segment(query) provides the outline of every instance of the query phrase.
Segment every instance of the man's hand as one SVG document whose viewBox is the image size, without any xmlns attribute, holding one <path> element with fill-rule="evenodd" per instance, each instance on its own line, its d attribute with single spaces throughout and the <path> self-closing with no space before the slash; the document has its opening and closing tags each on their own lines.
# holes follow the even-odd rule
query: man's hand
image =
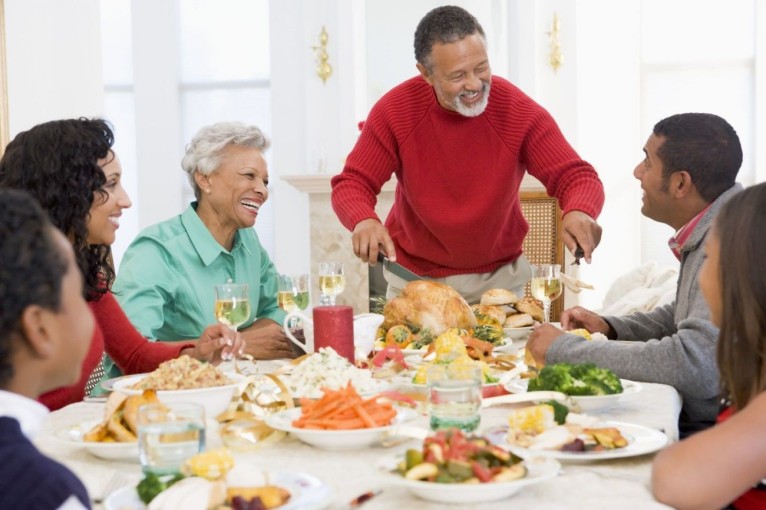
<svg viewBox="0 0 766 510">
<path fill-rule="evenodd" d="M 582 307 L 576 306 L 562 312 L 560 319 L 562 327 L 566 331 L 574 329 L 583 328 L 592 333 L 598 332 L 603 334 L 612 339 L 616 338 L 616 333 L 606 321 L 599 315 Z"/>
<path fill-rule="evenodd" d="M 532 356 L 539 367 L 545 364 L 545 358 L 548 350 L 552 344 L 559 336 L 563 334 L 563 331 L 548 323 L 534 326 L 525 347 Z"/>
<path fill-rule="evenodd" d="M 578 243 L 583 250 L 586 262 L 590 263 L 592 253 L 600 242 L 602 230 L 595 220 L 585 213 L 581 211 L 573 210 L 564 215 L 562 219 L 563 241 L 572 254 L 574 254 Z"/>
<path fill-rule="evenodd" d="M 244 340 L 239 332 L 233 330 L 222 324 L 215 324 L 209 326 L 205 329 L 194 347 L 185 349 L 181 353 L 200 360 L 207 361 L 217 364 L 224 360 L 230 360 L 243 354 L 245 346 Z"/>
<path fill-rule="evenodd" d="M 250 326 L 241 332 L 245 342 L 245 352 L 257 359 L 274 359 L 295 358 L 296 355 L 292 348 L 292 344 L 285 334 L 282 326 L 270 319 L 263 318 L 257 320 Z"/>
<path fill-rule="evenodd" d="M 377 261 L 377 257 L 381 247 L 388 258 L 392 261 L 396 261 L 396 256 L 394 244 L 387 230 L 381 222 L 374 218 L 370 218 L 361 221 L 355 225 L 352 235 L 352 241 L 354 254 L 364 262 L 374 266 Z"/>
</svg>

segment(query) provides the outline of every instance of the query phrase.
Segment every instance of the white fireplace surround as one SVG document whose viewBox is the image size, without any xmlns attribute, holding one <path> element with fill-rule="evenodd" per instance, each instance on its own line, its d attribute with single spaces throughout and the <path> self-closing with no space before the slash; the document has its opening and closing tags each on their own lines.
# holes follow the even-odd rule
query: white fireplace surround
<svg viewBox="0 0 766 510">
<path fill-rule="evenodd" d="M 319 304 L 318 273 L 318 262 L 323 261 L 343 261 L 346 278 L 345 292 L 338 297 L 337 303 L 351 305 L 355 314 L 369 312 L 369 279 L 368 266 L 360 261 L 352 252 L 351 234 L 340 222 L 332 209 L 330 197 L 331 189 L 330 181 L 333 176 L 324 174 L 282 176 L 281 178 L 300 191 L 309 195 L 310 264 L 312 305 Z M 376 207 L 376 213 L 384 221 L 393 203 L 396 180 L 395 175 L 382 188 Z M 545 190 L 539 182 L 527 174 L 522 182 L 521 189 L 531 191 Z"/>
</svg>

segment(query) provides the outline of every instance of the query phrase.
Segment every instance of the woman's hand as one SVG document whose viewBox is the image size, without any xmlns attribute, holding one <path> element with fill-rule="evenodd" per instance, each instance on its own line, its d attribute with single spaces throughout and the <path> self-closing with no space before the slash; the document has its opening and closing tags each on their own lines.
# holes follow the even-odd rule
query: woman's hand
<svg viewBox="0 0 766 510">
<path fill-rule="evenodd" d="M 181 352 L 197 359 L 210 362 L 217 364 L 223 361 L 231 360 L 244 354 L 245 342 L 241 334 L 222 324 L 214 324 L 207 327 L 203 332 L 196 344 L 194 348 L 185 349 Z"/>
</svg>

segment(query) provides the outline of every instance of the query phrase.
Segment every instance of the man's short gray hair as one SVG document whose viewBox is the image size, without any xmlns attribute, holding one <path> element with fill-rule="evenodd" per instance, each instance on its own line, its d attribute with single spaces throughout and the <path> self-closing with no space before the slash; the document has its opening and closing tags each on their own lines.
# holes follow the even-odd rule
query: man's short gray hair
<svg viewBox="0 0 766 510">
<path fill-rule="evenodd" d="M 225 147 L 232 144 L 258 149 L 262 152 L 270 147 L 270 142 L 258 127 L 244 124 L 239 122 L 222 122 L 202 127 L 194 136 L 186 148 L 186 152 L 182 160 L 182 168 L 186 172 L 196 198 L 200 199 L 200 190 L 194 178 L 194 174 L 198 172 L 204 175 L 209 175 L 221 164 L 221 154 Z"/>
</svg>

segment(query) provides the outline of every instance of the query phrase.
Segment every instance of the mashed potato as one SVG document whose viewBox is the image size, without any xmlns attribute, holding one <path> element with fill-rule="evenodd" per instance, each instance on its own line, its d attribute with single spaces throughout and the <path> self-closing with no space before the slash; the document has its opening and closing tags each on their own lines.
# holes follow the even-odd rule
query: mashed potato
<svg viewBox="0 0 766 510">
<path fill-rule="evenodd" d="M 155 371 L 149 374 L 134 385 L 133 389 L 173 390 L 188 389 L 195 389 L 227 385 L 234 383 L 215 367 L 207 363 L 192 358 L 182 354 L 179 358 L 162 362 Z"/>
</svg>

